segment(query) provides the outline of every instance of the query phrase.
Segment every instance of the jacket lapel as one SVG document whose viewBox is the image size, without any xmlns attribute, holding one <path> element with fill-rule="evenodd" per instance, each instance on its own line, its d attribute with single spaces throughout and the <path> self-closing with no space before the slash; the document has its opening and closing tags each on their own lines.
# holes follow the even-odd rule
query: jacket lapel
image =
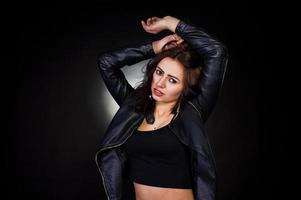
<svg viewBox="0 0 301 200">
<path fill-rule="evenodd" d="M 133 112 L 128 106 L 122 106 L 117 112 L 108 127 L 106 131 L 102 137 L 102 139 L 100 143 L 100 150 L 109 148 L 124 142 L 128 137 L 132 130 L 133 130 L 142 122 L 144 117 L 142 113 Z"/>
</svg>

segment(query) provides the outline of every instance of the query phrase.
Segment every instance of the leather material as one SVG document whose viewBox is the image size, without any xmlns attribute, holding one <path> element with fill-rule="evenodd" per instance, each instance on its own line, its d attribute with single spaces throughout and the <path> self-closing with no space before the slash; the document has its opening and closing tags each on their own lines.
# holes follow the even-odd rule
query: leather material
<svg viewBox="0 0 301 200">
<path fill-rule="evenodd" d="M 198 53 L 204 57 L 204 64 L 202 73 L 202 77 L 199 83 L 200 91 L 195 97 L 189 100 L 183 100 L 180 108 L 168 126 L 181 142 L 189 147 L 191 151 L 191 170 L 193 174 L 193 191 L 195 200 L 211 200 L 215 199 L 216 185 L 216 169 L 215 162 L 205 130 L 204 124 L 210 115 L 218 98 L 223 82 L 226 70 L 228 55 L 226 47 L 211 36 L 202 29 L 186 23 L 180 20 L 176 28 L 176 33 L 180 36 L 195 49 Z M 109 200 L 116 200 L 135 199 L 134 186 L 129 180 L 127 157 L 123 150 L 122 146 L 131 135 L 136 128 L 141 124 L 145 116 L 141 113 L 134 112 L 133 103 L 134 97 L 129 94 L 135 90 L 127 81 L 120 68 L 126 65 L 131 65 L 146 59 L 152 58 L 155 54 L 151 43 L 147 43 L 136 47 L 129 47 L 114 51 L 102 54 L 98 59 L 98 65 L 102 77 L 106 86 L 113 97 L 120 107 L 109 125 L 100 142 L 100 148 L 95 156 L 95 160 L 101 175 L 106 195 Z"/>
</svg>

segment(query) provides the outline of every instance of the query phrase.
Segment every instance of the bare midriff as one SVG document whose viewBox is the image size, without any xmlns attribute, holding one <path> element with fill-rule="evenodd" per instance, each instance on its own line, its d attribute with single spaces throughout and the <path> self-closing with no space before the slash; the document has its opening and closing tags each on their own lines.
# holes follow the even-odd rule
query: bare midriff
<svg viewBox="0 0 301 200">
<path fill-rule="evenodd" d="M 193 193 L 192 189 L 171 188 L 160 187 L 154 186 L 150 186 L 134 182 L 134 184 L 136 200 L 163 200 L 161 199 L 168 200 L 194 200 Z"/>
</svg>

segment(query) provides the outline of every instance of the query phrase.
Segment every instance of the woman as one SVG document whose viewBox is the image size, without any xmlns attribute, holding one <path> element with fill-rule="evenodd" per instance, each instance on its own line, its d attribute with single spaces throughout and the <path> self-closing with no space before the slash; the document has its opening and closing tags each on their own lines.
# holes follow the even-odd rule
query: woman
<svg viewBox="0 0 301 200">
<path fill-rule="evenodd" d="M 215 198 L 216 182 L 216 167 L 207 136 L 204 131 L 204 124 L 210 115 L 218 96 L 223 80 L 226 69 L 228 55 L 225 46 L 201 29 L 171 16 L 161 18 L 153 17 L 141 22 L 143 29 L 149 33 L 156 34 L 164 30 L 168 30 L 174 33 L 154 42 L 141 45 L 137 47 L 126 48 L 103 54 L 98 59 L 99 68 L 103 79 L 108 89 L 120 107 L 110 124 L 101 141 L 101 148 L 96 154 L 96 162 L 102 177 L 104 188 L 108 199 L 113 200 L 135 199 L 140 200 L 154 200 L 158 199 L 171 200 L 211 200 Z M 120 68 L 126 65 L 130 65 L 151 58 L 141 85 L 135 89 L 130 86 Z"/>
</svg>

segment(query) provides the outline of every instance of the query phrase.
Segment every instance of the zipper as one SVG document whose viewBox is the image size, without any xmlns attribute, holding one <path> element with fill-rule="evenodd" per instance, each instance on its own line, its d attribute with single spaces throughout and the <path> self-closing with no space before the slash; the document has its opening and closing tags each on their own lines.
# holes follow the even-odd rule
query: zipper
<svg viewBox="0 0 301 200">
<path fill-rule="evenodd" d="M 177 112 L 173 119 L 172 118 L 172 122 L 178 115 L 179 111 L 177 111 Z"/>
<path fill-rule="evenodd" d="M 120 146 L 127 141 L 128 138 L 132 135 L 134 131 L 138 126 L 136 126 L 132 131 L 128 137 L 122 142 L 118 144 L 110 146 L 103 148 L 98 151 L 97 152 L 95 156 L 95 161 L 97 165 L 99 171 L 101 175 L 102 179 L 105 192 L 108 199 L 109 200 L 110 200 L 110 197 L 109 197 L 105 182 L 102 171 L 101 170 L 98 164 L 97 159 L 98 154 L 102 151 L 105 150 Z"/>
<path fill-rule="evenodd" d="M 188 101 L 186 101 L 190 104 L 191 104 L 198 113 L 200 115 L 201 119 L 203 119 L 201 111 L 198 110 L 192 102 Z"/>
<path fill-rule="evenodd" d="M 96 162 L 97 166 L 102 178 L 102 180 L 105 192 L 108 200 L 110 200 L 110 198 L 108 194 L 104 179 L 102 172 L 100 169 L 99 165 L 98 164 L 96 160 Z"/>
</svg>

